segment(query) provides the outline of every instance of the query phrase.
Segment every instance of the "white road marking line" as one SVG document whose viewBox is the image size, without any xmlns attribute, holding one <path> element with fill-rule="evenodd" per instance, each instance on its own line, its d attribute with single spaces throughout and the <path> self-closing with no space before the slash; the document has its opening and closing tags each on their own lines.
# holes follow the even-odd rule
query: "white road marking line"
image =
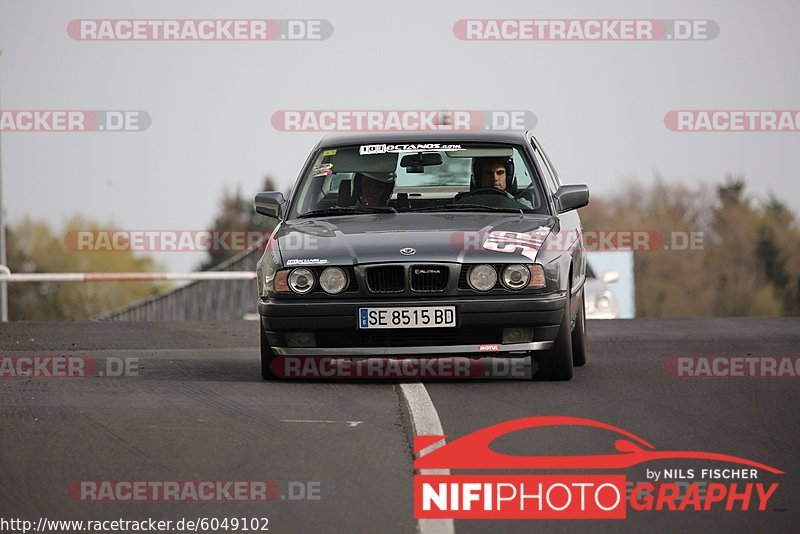
<svg viewBox="0 0 800 534">
<path fill-rule="evenodd" d="M 438 414 L 424 385 L 419 382 L 404 382 L 399 384 L 400 393 L 409 411 L 413 435 L 445 435 Z M 452 519 L 419 519 L 418 524 L 418 531 L 422 534 L 454 534 L 454 523 Z M 419 471 L 419 474 L 434 475 L 450 475 L 450 469 L 428 469 Z M 445 439 L 427 447 L 423 452 L 429 452 L 445 445 Z"/>
<path fill-rule="evenodd" d="M 291 419 L 289 420 L 280 420 L 280 422 L 295 423 L 326 423 L 330 424 L 332 423 L 336 423 L 336 421 L 324 420 L 297 420 Z"/>
<path fill-rule="evenodd" d="M 417 457 L 424 456 L 445 444 L 445 439 L 435 443 L 421 450 L 417 455 Z M 426 474 L 438 474 L 433 470 L 424 470 Z M 449 474 L 449 472 L 445 473 L 438 473 L 441 474 Z"/>
<path fill-rule="evenodd" d="M 325 420 L 299 420 L 292 419 L 288 420 L 280 420 L 280 422 L 293 423 L 316 423 L 333 424 L 338 423 L 341 421 Z M 343 421 L 349 427 L 355 427 L 364 422 L 362 421 Z"/>
</svg>

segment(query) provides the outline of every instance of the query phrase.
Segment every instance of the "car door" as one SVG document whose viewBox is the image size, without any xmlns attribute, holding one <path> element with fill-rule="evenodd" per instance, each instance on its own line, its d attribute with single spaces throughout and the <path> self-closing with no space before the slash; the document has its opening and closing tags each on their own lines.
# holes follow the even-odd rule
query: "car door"
<svg viewBox="0 0 800 534">
<path fill-rule="evenodd" d="M 557 215 L 559 221 L 558 230 L 562 234 L 559 242 L 565 244 L 565 251 L 569 250 L 573 267 L 571 285 L 574 294 L 583 286 L 585 279 L 585 268 L 586 264 L 581 222 L 577 210 L 574 210 Z M 550 196 L 554 194 L 562 184 L 555 168 L 535 136 L 529 134 L 528 139 L 533 152 L 536 164 L 543 176 L 546 186 L 549 190 Z M 573 304 L 573 315 L 577 310 L 577 300 Z"/>
</svg>

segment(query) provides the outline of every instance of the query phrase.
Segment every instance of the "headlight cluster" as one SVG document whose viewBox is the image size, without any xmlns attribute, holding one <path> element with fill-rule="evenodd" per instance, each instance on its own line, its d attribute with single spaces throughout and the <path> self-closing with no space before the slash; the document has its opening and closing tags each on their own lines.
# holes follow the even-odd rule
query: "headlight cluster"
<svg viewBox="0 0 800 534">
<path fill-rule="evenodd" d="M 338 267 L 328 267 L 320 274 L 318 282 L 316 275 L 311 269 L 305 268 L 296 268 L 288 272 L 287 284 L 289 289 L 294 293 L 302 295 L 310 293 L 318 283 L 325 292 L 332 295 L 340 293 L 348 287 L 349 283 L 349 278 L 345 270 Z"/>
<path fill-rule="evenodd" d="M 337 294 L 342 292 L 348 286 L 348 277 L 345 271 L 337 267 L 329 267 L 323 271 L 320 277 L 320 284 L 324 291 L 330 294 Z"/>
<path fill-rule="evenodd" d="M 527 267 L 524 265 L 511 265 L 504 268 L 502 276 L 502 281 L 503 285 L 512 290 L 518 290 L 528 286 L 530 280 L 531 274 Z"/>
<path fill-rule="evenodd" d="M 528 265 L 514 264 L 503 267 L 499 277 L 497 269 L 493 265 L 483 264 L 470 268 L 467 277 L 467 282 L 472 289 L 479 291 L 488 291 L 495 287 L 499 279 L 504 287 L 511 290 L 520 290 L 526 288 L 545 288 L 545 279 L 543 267 L 537 264 Z"/>
<path fill-rule="evenodd" d="M 474 289 L 478 291 L 487 291 L 493 288 L 496 284 L 498 278 L 497 273 L 494 267 L 490 265 L 478 265 L 471 268 L 468 275 L 468 284 Z"/>
</svg>

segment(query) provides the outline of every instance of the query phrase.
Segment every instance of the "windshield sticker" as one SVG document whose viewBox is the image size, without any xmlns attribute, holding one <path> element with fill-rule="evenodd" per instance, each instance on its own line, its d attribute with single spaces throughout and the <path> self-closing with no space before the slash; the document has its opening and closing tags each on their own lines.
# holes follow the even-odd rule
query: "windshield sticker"
<svg viewBox="0 0 800 534">
<path fill-rule="evenodd" d="M 336 155 L 337 151 L 336 149 L 332 149 L 330 150 L 325 150 L 323 153 L 323 157 L 328 156 L 332 156 Z"/>
<path fill-rule="evenodd" d="M 330 163 L 325 163 L 317 165 L 315 168 L 314 166 L 312 177 L 320 177 L 329 175 L 333 174 L 332 168 L 334 164 Z"/>
<path fill-rule="evenodd" d="M 312 265 L 327 264 L 329 260 L 325 259 L 321 259 L 315 258 L 313 259 L 291 259 L 287 260 L 286 264 L 287 266 L 294 265 Z"/>
<path fill-rule="evenodd" d="M 426 143 L 424 144 L 383 144 L 361 145 L 359 151 L 360 155 L 367 155 L 389 153 L 414 152 L 419 151 L 455 151 L 466 150 L 460 145 L 433 143 Z"/>
</svg>

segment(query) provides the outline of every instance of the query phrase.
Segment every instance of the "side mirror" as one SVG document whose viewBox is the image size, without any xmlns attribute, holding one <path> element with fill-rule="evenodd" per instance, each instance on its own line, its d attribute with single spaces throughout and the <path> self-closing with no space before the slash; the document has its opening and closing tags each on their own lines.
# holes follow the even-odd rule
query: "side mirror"
<svg viewBox="0 0 800 534">
<path fill-rule="evenodd" d="M 610 271 L 603 274 L 602 279 L 604 283 L 608 284 L 616 282 L 619 280 L 619 272 L 617 271 Z"/>
<path fill-rule="evenodd" d="M 586 206 L 589 201 L 589 190 L 587 185 L 567 185 L 559 187 L 554 196 L 559 214 Z"/>
<path fill-rule="evenodd" d="M 282 218 L 282 208 L 286 201 L 282 193 L 280 192 L 261 192 L 256 194 L 255 199 L 255 211 L 260 214 L 273 218 L 280 219 Z"/>
</svg>

